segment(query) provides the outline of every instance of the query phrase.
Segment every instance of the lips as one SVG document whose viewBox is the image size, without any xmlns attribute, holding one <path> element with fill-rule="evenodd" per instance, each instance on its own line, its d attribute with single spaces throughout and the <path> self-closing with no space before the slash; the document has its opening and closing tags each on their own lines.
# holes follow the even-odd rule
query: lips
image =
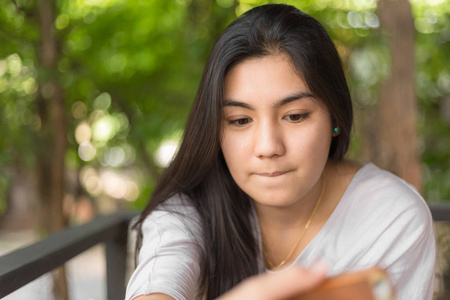
<svg viewBox="0 0 450 300">
<path fill-rule="evenodd" d="M 268 172 L 254 173 L 257 175 L 264 177 L 275 177 L 283 175 L 289 172 L 290 172 L 290 170 L 288 171 L 282 171 Z"/>
</svg>

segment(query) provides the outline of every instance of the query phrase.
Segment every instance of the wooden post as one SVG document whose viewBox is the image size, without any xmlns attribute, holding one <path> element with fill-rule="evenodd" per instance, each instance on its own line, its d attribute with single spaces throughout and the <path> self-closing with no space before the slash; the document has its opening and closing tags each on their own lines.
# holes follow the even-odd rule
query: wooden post
<svg viewBox="0 0 450 300">
<path fill-rule="evenodd" d="M 391 69 L 388 79 L 382 84 L 379 102 L 379 115 L 375 130 L 376 134 L 376 148 L 374 160 L 379 166 L 396 174 L 415 186 L 420 193 L 422 189 L 422 173 L 418 148 L 416 127 L 417 109 L 417 101 L 414 88 L 414 26 L 410 3 L 406 0 L 380 0 L 378 12 L 382 32 L 388 36 L 391 50 Z"/>
<path fill-rule="evenodd" d="M 106 260 L 107 300 L 123 300 L 125 297 L 125 290 L 126 292 L 125 282 L 127 259 L 127 247 L 128 229 L 125 223 L 118 237 L 105 243 Z"/>
<path fill-rule="evenodd" d="M 66 133 L 66 119 L 63 89 L 58 81 L 58 72 L 57 65 L 59 53 L 57 41 L 54 34 L 55 8 L 55 0 L 38 0 L 37 5 L 39 16 L 38 20 L 40 29 L 40 50 L 38 58 L 39 67 L 44 71 L 39 81 L 39 91 L 36 101 L 36 109 L 41 121 L 41 127 L 38 135 L 36 156 L 38 189 L 39 193 L 39 220 L 38 228 L 40 236 L 45 236 L 53 232 L 63 229 L 66 225 L 66 219 L 63 213 L 63 202 L 65 186 L 65 155 L 67 146 Z M 54 292 L 55 299 L 68 300 L 68 289 L 64 265 L 53 272 Z"/>
</svg>

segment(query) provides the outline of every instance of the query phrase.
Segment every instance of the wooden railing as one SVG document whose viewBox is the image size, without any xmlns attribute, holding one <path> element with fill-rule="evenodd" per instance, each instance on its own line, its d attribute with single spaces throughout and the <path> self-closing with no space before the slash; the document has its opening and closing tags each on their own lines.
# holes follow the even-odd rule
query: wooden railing
<svg viewBox="0 0 450 300">
<path fill-rule="evenodd" d="M 99 243 L 105 242 L 107 293 L 107 299 L 112 300 L 124 299 L 125 293 L 125 284 L 128 224 L 137 213 L 117 213 L 111 215 L 100 217 L 89 223 L 75 228 L 69 228 L 54 234 L 43 240 L 0 257 L 0 298 L 4 297 L 40 276 L 63 264 L 72 258 Z M 450 204 L 432 204 L 430 208 L 434 221 L 450 221 Z"/>
<path fill-rule="evenodd" d="M 128 224 L 137 213 L 118 213 L 100 217 L 89 223 L 75 228 L 69 228 L 54 234 L 43 240 L 0 257 L 0 298 L 1 298 L 20 288 L 31 281 L 63 264 L 72 258 L 99 243 L 105 243 L 107 291 L 107 299 L 114 300 L 125 299 L 125 284 Z"/>
<path fill-rule="evenodd" d="M 432 215 L 434 221 L 450 221 L 450 200 L 448 203 L 444 202 L 440 204 L 433 204 L 429 205 Z"/>
</svg>

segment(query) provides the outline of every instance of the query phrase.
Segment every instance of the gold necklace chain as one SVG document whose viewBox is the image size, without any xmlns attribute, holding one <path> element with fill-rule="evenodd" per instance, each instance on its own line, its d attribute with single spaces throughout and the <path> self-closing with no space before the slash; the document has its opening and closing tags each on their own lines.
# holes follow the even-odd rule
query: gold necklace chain
<svg viewBox="0 0 450 300">
<path fill-rule="evenodd" d="M 274 268 L 278 268 L 282 266 L 289 260 L 302 239 L 305 233 L 309 227 L 314 216 L 321 202 L 325 187 L 325 179 L 323 175 L 322 182 L 322 188 L 317 202 L 309 218 L 309 219 L 304 228 L 293 247 L 290 251 L 287 256 L 281 263 L 276 266 L 273 265 L 273 264 L 267 256 L 267 254 L 263 245 L 263 255 L 266 262 L 269 267 L 269 268 L 273 269 Z"/>
</svg>

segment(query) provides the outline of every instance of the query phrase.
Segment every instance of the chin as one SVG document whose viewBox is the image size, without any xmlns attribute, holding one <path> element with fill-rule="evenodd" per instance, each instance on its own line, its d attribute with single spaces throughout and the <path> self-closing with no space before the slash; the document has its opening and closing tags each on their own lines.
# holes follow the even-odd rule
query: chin
<svg viewBox="0 0 450 300">
<path fill-rule="evenodd" d="M 262 196 L 253 198 L 255 202 L 261 205 L 272 207 L 277 207 L 279 208 L 288 207 L 296 203 L 297 202 L 296 200 L 292 200 L 292 197 L 280 197 L 279 193 L 275 194 L 266 194 Z"/>
</svg>

